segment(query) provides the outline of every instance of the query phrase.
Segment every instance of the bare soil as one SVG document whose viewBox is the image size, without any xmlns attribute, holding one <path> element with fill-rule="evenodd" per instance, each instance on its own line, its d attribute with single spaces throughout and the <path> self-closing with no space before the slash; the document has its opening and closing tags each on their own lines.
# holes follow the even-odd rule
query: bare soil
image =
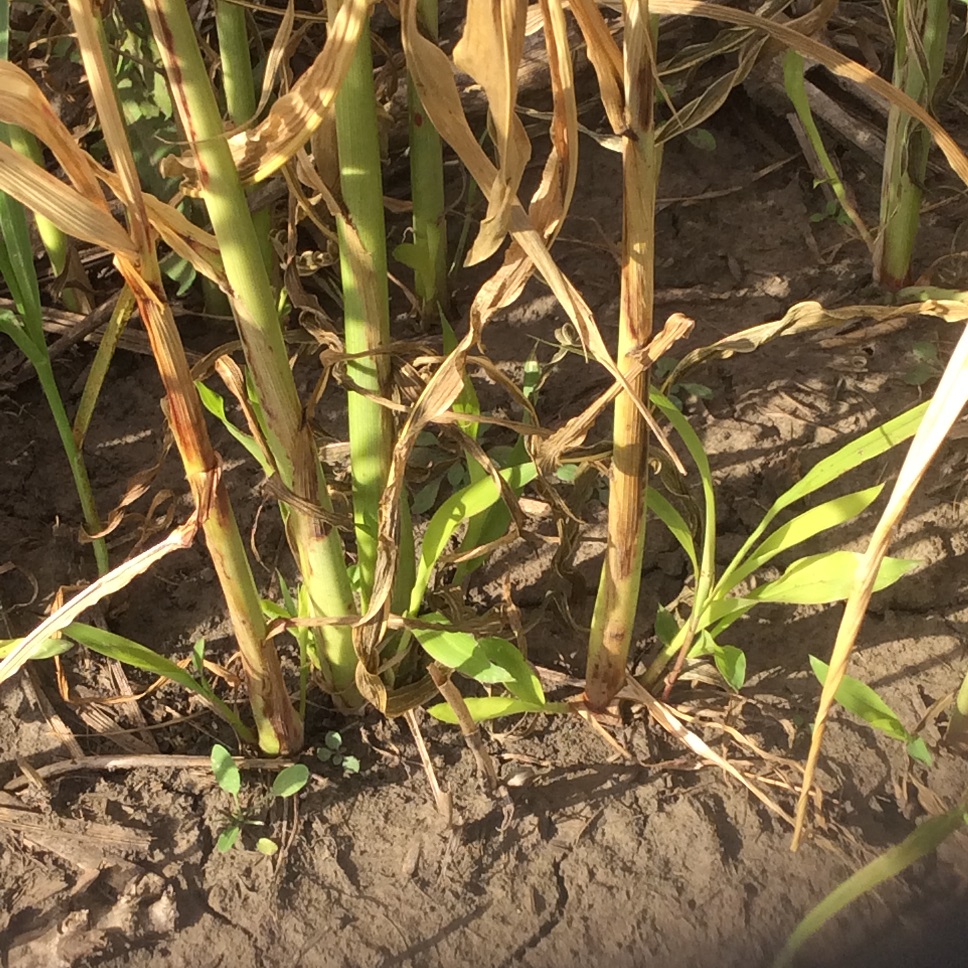
<svg viewBox="0 0 968 968">
<path fill-rule="evenodd" d="M 442 782 L 454 795 L 455 823 L 438 818 L 410 733 L 371 714 L 347 723 L 317 695 L 307 724 L 310 749 L 334 728 L 363 769 L 351 778 L 307 755 L 314 776 L 295 807 L 257 811 L 271 772 L 246 771 L 249 800 L 268 828 L 247 830 L 241 850 L 215 851 L 227 803 L 204 767 L 168 766 L 158 753 L 207 756 L 214 740 L 232 741 L 215 720 L 169 685 L 140 702 L 145 729 L 123 705 L 102 708 L 125 733 L 87 722 L 59 696 L 49 662 L 0 689 L 0 950 L 6 966 L 301 966 L 325 968 L 564 966 L 767 966 L 801 916 L 838 883 L 968 790 L 966 763 L 941 749 L 932 705 L 956 688 L 965 671 L 968 589 L 964 437 L 945 445 L 898 536 L 892 553 L 922 562 L 914 573 L 874 599 L 851 672 L 877 689 L 911 729 L 927 716 L 923 734 L 937 755 L 931 770 L 909 762 L 902 747 L 840 711 L 828 733 L 812 836 L 797 854 L 790 853 L 790 827 L 734 781 L 700 764 L 637 712 L 612 730 L 632 758 L 624 761 L 584 722 L 557 719 L 497 723 L 488 737 L 510 797 L 493 801 L 479 791 L 471 758 L 456 731 L 424 718 L 425 734 Z M 739 92 L 711 126 L 715 152 L 676 141 L 665 155 L 659 214 L 659 312 L 684 312 L 697 320 L 690 347 L 783 315 L 797 300 L 816 299 L 831 307 L 870 301 L 867 254 L 834 223 L 809 221 L 824 203 L 798 155 L 756 181 L 753 175 L 794 152 L 779 125 Z M 689 377 L 713 390 L 708 401 L 686 403 L 709 452 L 718 484 L 720 564 L 727 562 L 777 495 L 850 436 L 905 409 L 930 390 L 905 383 L 917 342 L 934 342 L 943 362 L 958 333 L 926 317 L 884 333 L 858 329 L 842 344 L 793 337 L 701 368 Z M 734 627 L 732 642 L 747 651 L 750 679 L 739 698 L 709 686 L 679 687 L 673 701 L 708 718 L 696 727 L 740 768 L 769 780 L 778 805 L 789 812 L 819 690 L 806 656 L 830 654 L 840 609 L 766 607 Z M 79 519 L 70 481 L 37 388 L 28 382 L 0 399 L 4 473 L 0 486 L 0 604 L 11 636 L 31 628 L 58 586 L 91 576 L 89 556 L 73 542 Z M 964 964 L 964 907 L 968 897 L 968 838 L 962 833 L 872 897 L 860 900 L 810 943 L 804 966 L 935 966 Z M 169 559 L 113 600 L 106 618 L 112 629 L 181 658 L 204 635 L 212 657 L 226 662 L 233 649 L 202 547 Z M 156 461 L 164 441 L 159 384 L 150 359 L 126 353 L 116 362 L 86 449 L 101 507 L 112 506 L 133 474 Z M 580 193 L 555 254 L 593 307 L 607 340 L 616 333 L 619 158 L 584 138 Z M 514 548 L 490 566 L 472 594 L 491 602 L 508 568 L 535 661 L 568 675 L 581 676 L 583 639 L 548 601 L 550 549 Z M 521 302 L 486 329 L 487 351 L 511 371 L 565 320 L 537 281 Z M 675 598 L 686 575 L 685 562 L 660 524 L 651 523 L 636 655 L 651 649 L 654 605 Z M 570 357 L 548 378 L 538 409 L 549 426 L 573 414 L 608 384 L 603 371 Z M 922 270 L 950 251 L 966 205 L 939 176 L 917 255 Z M 602 507 L 595 499 L 586 506 L 576 569 L 588 593 L 572 597 L 574 618 L 588 624 L 602 549 Z M 24 784 L 23 772 L 70 760 L 72 747 L 47 721 L 46 703 L 57 712 L 86 756 L 141 755 L 145 766 L 78 770 Z M 259 506 L 258 475 L 215 429 L 245 527 L 253 526 Z M 100 659 L 71 653 L 63 664 L 73 700 L 118 692 Z M 177 518 L 188 503 L 175 456 L 170 455 L 137 512 L 166 487 Z M 267 587 L 283 536 L 268 512 L 255 531 Z M 845 149 L 845 164 L 862 190 L 859 205 L 873 223 L 877 175 Z M 890 481 L 899 457 L 868 463 L 830 493 Z M 57 375 L 71 401 L 92 352 L 84 346 L 59 362 Z M 863 548 L 871 514 L 808 549 Z M 763 750 L 758 757 L 722 736 L 725 721 Z M 187 320 L 184 338 L 198 350 L 211 344 L 201 324 Z M 283 845 L 272 859 L 251 849 L 264 831 Z M 465 301 L 481 277 L 467 275 L 457 296 Z M 131 672 L 135 692 L 149 680 Z"/>
</svg>

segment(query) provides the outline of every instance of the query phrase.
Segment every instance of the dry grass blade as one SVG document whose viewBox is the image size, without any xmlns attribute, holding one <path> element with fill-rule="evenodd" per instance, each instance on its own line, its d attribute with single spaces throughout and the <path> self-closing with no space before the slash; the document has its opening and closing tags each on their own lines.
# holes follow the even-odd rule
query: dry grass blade
<svg viewBox="0 0 968 968">
<path fill-rule="evenodd" d="M 132 260 L 137 259 L 137 251 L 125 230 L 112 216 L 103 203 L 99 205 L 62 182 L 6 145 L 0 143 L 0 188 L 30 210 L 47 219 L 68 235 L 86 241 Z M 0 113 L 0 120 L 9 122 L 9 115 Z"/>
<path fill-rule="evenodd" d="M 309 139 L 325 118 L 348 71 L 368 16 L 372 0 L 346 0 L 333 22 L 326 43 L 308 70 L 303 73 L 290 91 L 274 103 L 265 120 L 253 129 L 241 132 L 228 140 L 243 184 L 251 184 L 266 179 L 286 163 Z M 188 156 L 179 158 L 170 156 L 162 166 L 164 175 L 186 177 L 185 190 L 193 193 L 196 175 L 193 162 Z"/>
<path fill-rule="evenodd" d="M 421 35 L 417 26 L 416 0 L 402 0 L 401 9 L 402 42 L 411 74 L 424 108 L 442 137 L 453 147 L 484 194 L 489 200 L 497 182 L 497 170 L 477 141 L 464 115 L 451 64 L 445 54 Z M 578 331 L 583 345 L 593 358 L 608 370 L 630 394 L 646 420 L 652 419 L 644 402 L 637 397 L 609 353 L 591 311 L 578 291 L 556 265 L 544 241 L 516 197 L 510 204 L 509 231 L 533 263 Z M 482 289 L 474 305 L 481 307 L 505 304 L 500 301 L 508 289 L 508 279 L 491 279 Z M 486 320 L 472 310 L 471 325 L 475 340 Z"/>
<path fill-rule="evenodd" d="M 752 353 L 773 339 L 846 326 L 866 318 L 881 322 L 919 315 L 930 315 L 951 322 L 962 322 L 968 315 L 968 304 L 953 300 L 927 300 L 900 306 L 888 306 L 863 304 L 830 309 L 815 301 L 805 301 L 791 306 L 781 319 L 760 324 L 732 334 L 704 347 L 700 347 L 686 355 L 666 378 L 663 385 L 669 387 L 682 380 L 688 371 L 700 364 L 715 359 L 727 359 L 736 353 Z"/>
<path fill-rule="evenodd" d="M 0 64 L 0 116 L 3 120 L 29 131 L 39 140 L 48 146 L 66 173 L 69 180 L 81 195 L 90 200 L 103 201 L 89 158 L 80 148 L 32 78 L 13 64 L 3 60 Z"/>
<path fill-rule="evenodd" d="M 847 600 L 835 643 L 814 723 L 814 729 L 797 810 L 792 847 L 796 851 L 803 835 L 810 788 L 815 775 L 827 720 L 837 691 L 846 673 L 850 656 L 868 606 L 882 561 L 887 553 L 892 536 L 927 468 L 968 401 L 968 327 L 962 334 L 900 469 L 890 499 L 875 528 L 863 559 L 859 562 L 852 592 Z"/>
<path fill-rule="evenodd" d="M 616 382 L 578 416 L 571 418 L 548 438 L 535 444 L 535 458 L 540 468 L 545 472 L 551 472 L 556 468 L 565 453 L 581 446 L 589 432 L 607 406 L 613 402 L 621 391 L 620 385 Z M 626 376 L 631 379 L 643 372 L 669 351 L 676 342 L 688 336 L 695 324 L 693 320 L 681 313 L 674 313 L 667 320 L 663 329 L 648 345 L 645 350 L 632 358 Z M 687 472 L 660 427 L 654 425 L 651 430 L 663 444 L 664 449 L 670 455 L 677 470 L 684 476 Z"/>
<path fill-rule="evenodd" d="M 53 613 L 24 638 L 0 663 L 0 683 L 6 681 L 31 659 L 46 639 L 54 636 L 86 611 L 109 595 L 118 591 L 173 551 L 182 550 L 191 546 L 199 526 L 197 511 L 185 522 L 160 542 L 113 569 L 97 581 L 85 588 Z"/>
<path fill-rule="evenodd" d="M 516 195 L 531 152 L 531 147 L 523 123 L 516 112 L 518 73 L 524 46 L 527 0 L 468 0 L 467 21 L 461 38 L 455 46 L 453 54 L 454 65 L 478 81 L 487 96 L 493 139 L 498 160 L 498 170 L 488 196 L 488 210 L 467 259 L 468 266 L 483 261 L 495 253 L 507 234 L 511 203 Z"/>
<path fill-rule="evenodd" d="M 568 43 L 567 28 L 560 0 L 542 0 L 542 7 L 554 105 L 550 131 L 552 149 L 546 162 L 541 181 L 532 198 L 528 215 L 549 248 L 557 236 L 571 203 L 577 176 L 578 148 L 578 126 L 572 61 Z M 514 241 L 507 251 L 503 265 L 494 276 L 479 292 L 472 310 L 472 317 L 483 321 L 518 298 L 534 270 L 534 264 L 518 242 Z"/>
<path fill-rule="evenodd" d="M 772 812 L 792 825 L 794 821 L 790 815 L 738 769 L 713 750 L 698 736 L 686 728 L 668 705 L 662 703 L 630 676 L 626 682 L 626 688 L 635 699 L 643 703 L 657 723 L 678 739 L 698 756 L 724 770 L 741 783 Z"/>
<path fill-rule="evenodd" d="M 784 46 L 795 50 L 825 67 L 833 73 L 865 87 L 890 104 L 894 104 L 919 121 L 926 127 L 956 173 L 968 186 L 968 158 L 940 123 L 929 115 L 917 102 L 890 83 L 839 52 L 801 33 L 793 27 L 717 4 L 705 3 L 700 0 L 652 0 L 649 11 L 656 14 L 685 15 L 731 23 L 764 31 Z"/>
<path fill-rule="evenodd" d="M 622 54 L 615 42 L 594 0 L 570 0 L 569 6 L 583 34 L 589 59 L 595 69 L 601 99 L 611 126 L 616 135 L 625 131 L 623 83 L 623 63 Z"/>
</svg>

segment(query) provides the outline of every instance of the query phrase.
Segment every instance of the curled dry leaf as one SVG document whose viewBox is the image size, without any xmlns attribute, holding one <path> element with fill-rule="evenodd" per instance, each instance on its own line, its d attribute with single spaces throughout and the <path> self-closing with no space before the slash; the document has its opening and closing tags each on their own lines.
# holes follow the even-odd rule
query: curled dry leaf
<svg viewBox="0 0 968 968">
<path fill-rule="evenodd" d="M 332 24 L 326 43 L 308 70 L 303 73 L 290 91 L 273 104 L 265 120 L 253 129 L 239 132 L 228 140 L 243 184 L 252 184 L 266 179 L 288 161 L 309 139 L 325 118 L 348 71 L 368 17 L 372 0 L 346 0 Z M 179 157 L 170 156 L 163 162 L 162 173 L 170 177 L 183 176 L 183 189 L 190 194 L 196 193 L 194 162 L 188 155 Z"/>
<path fill-rule="evenodd" d="M 521 120 L 516 113 L 518 68 L 523 54 L 527 0 L 468 0 L 466 25 L 462 36 L 454 48 L 453 58 L 456 66 L 478 82 L 487 96 L 494 144 L 498 160 L 498 168 L 488 196 L 488 210 L 467 260 L 468 266 L 484 261 L 496 252 L 506 236 L 512 201 L 516 196 L 530 153 L 530 143 Z"/>
</svg>

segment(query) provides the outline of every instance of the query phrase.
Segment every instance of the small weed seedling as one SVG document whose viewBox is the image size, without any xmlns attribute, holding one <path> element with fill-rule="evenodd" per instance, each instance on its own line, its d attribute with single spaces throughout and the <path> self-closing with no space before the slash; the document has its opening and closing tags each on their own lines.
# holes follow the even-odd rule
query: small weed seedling
<svg viewBox="0 0 968 968">
<path fill-rule="evenodd" d="M 240 800 L 241 774 L 230 753 L 225 747 L 217 744 L 213 748 L 211 756 L 212 771 L 220 788 L 232 798 L 232 808 L 225 813 L 227 824 L 218 837 L 217 848 L 222 853 L 229 852 L 239 839 L 244 826 L 264 826 L 264 821 L 257 819 L 255 814 L 259 812 L 243 806 Z M 270 791 L 270 801 L 277 798 L 286 799 L 293 796 L 305 787 L 309 776 L 309 769 L 303 764 L 294 764 L 285 768 L 276 776 Z M 278 845 L 268 837 L 260 837 L 256 843 L 256 849 L 267 856 L 277 853 Z M 265 803 L 261 812 L 265 812 L 269 804 Z"/>
<path fill-rule="evenodd" d="M 341 767 L 344 775 L 353 775 L 360 772 L 361 766 L 359 759 L 355 756 L 345 754 L 341 734 L 335 731 L 329 731 L 325 736 L 323 746 L 317 747 L 316 754 L 320 761 L 337 767 Z"/>
</svg>

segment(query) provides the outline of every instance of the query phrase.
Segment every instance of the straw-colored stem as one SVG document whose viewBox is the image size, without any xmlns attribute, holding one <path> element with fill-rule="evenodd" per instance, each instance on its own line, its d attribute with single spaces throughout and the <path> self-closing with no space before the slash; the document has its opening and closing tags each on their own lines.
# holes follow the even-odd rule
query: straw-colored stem
<svg viewBox="0 0 968 968">
<path fill-rule="evenodd" d="M 268 641 L 258 592 L 239 531 L 221 477 L 219 460 L 210 443 L 204 417 L 181 340 L 164 293 L 160 271 L 149 231 L 142 195 L 115 88 L 106 61 L 103 27 L 89 0 L 70 0 L 71 14 L 105 140 L 122 183 L 121 201 L 127 207 L 131 236 L 139 253 L 138 267 L 121 258 L 117 264 L 135 296 L 167 397 L 169 424 L 190 485 L 213 564 L 227 604 L 248 680 L 249 697 L 261 748 L 270 755 L 297 750 L 302 743 L 302 726 L 287 695 L 278 656 Z"/>
<path fill-rule="evenodd" d="M 623 145 L 623 253 L 617 362 L 621 371 L 629 376 L 631 390 L 640 400 L 647 398 L 648 372 L 633 376 L 630 353 L 647 345 L 653 329 L 654 275 L 654 220 L 660 153 L 654 139 L 654 67 L 651 60 L 658 28 L 650 24 L 647 3 L 631 0 L 626 6 L 625 51 L 626 134 Z M 587 661 L 586 696 L 591 709 L 603 710 L 624 684 L 628 654 L 638 604 L 645 533 L 645 494 L 647 481 L 648 427 L 628 392 L 620 394 L 615 403 L 606 551 L 592 623 Z"/>
<path fill-rule="evenodd" d="M 220 246 L 231 293 L 233 311 L 262 412 L 272 458 L 283 481 L 300 500 L 332 510 L 312 433 L 301 407 L 290 367 L 274 296 L 239 176 L 224 136 L 224 128 L 184 0 L 149 0 L 145 6 L 163 59 L 182 126 L 195 157 L 203 199 Z M 353 613 L 353 599 L 339 534 L 301 504 L 289 508 L 288 533 L 315 616 L 344 616 Z M 333 626 L 320 629 L 318 657 L 332 689 L 351 705 L 360 701 L 354 686 L 356 659 L 349 627 Z"/>
<path fill-rule="evenodd" d="M 891 290 L 902 288 L 910 280 L 910 265 L 919 225 L 923 191 L 931 142 L 930 132 L 892 103 L 889 114 L 881 197 L 881 232 L 879 259 L 874 271 L 880 284 Z M 895 24 L 895 57 L 893 83 L 926 109 L 930 109 L 932 97 L 943 72 L 949 21 L 948 0 L 897 0 Z"/>
<path fill-rule="evenodd" d="M 442 143 L 439 135 L 424 111 L 413 83 L 408 78 L 410 159 L 413 211 L 414 290 L 420 302 L 421 314 L 426 322 L 437 321 L 440 313 L 449 314 L 449 297 L 447 277 L 447 246 Z M 438 0 L 418 0 L 418 17 L 427 36 L 434 40 L 438 37 Z"/>
</svg>

